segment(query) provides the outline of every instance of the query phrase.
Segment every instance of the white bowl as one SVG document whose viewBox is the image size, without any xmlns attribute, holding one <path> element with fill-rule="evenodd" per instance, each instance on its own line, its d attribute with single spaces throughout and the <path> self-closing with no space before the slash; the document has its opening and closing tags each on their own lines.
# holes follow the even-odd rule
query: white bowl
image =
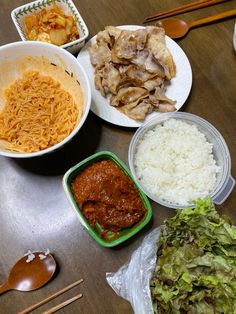
<svg viewBox="0 0 236 314">
<path fill-rule="evenodd" d="M 236 22 L 235 22 L 233 36 L 233 45 L 236 52 Z"/>
<path fill-rule="evenodd" d="M 79 31 L 80 38 L 74 41 L 68 43 L 61 46 L 60 47 L 65 49 L 74 54 L 78 52 L 84 45 L 85 41 L 89 34 L 88 29 L 86 25 L 79 12 L 71 0 L 36 0 L 38 1 L 31 2 L 16 8 L 11 12 L 11 16 L 13 21 L 22 40 L 24 41 L 28 40 L 25 32 L 24 21 L 25 16 L 30 15 L 39 11 L 44 8 L 48 8 L 55 2 L 58 6 L 62 8 L 65 13 L 74 17 L 74 18 L 77 23 L 77 27 Z"/>
<path fill-rule="evenodd" d="M 41 42 L 27 41 L 23 42 L 17 42 L 5 45 L 0 47 L 0 71 L 1 67 L 5 66 L 4 70 L 5 74 L 0 81 L 0 99 L 1 101 L 2 94 L 1 90 L 6 88 L 7 83 L 5 82 L 10 78 L 16 76 L 17 69 L 16 68 L 17 60 L 29 57 L 35 58 L 40 57 L 44 57 L 54 65 L 61 67 L 68 74 L 73 77 L 79 82 L 83 95 L 83 112 L 80 120 L 72 132 L 63 140 L 55 145 L 40 151 L 29 153 L 19 153 L 0 148 L 0 155 L 17 158 L 26 158 L 44 155 L 59 149 L 73 138 L 83 125 L 87 117 L 91 104 L 91 90 L 88 78 L 84 70 L 75 57 L 67 51 L 54 45 Z"/>
<path fill-rule="evenodd" d="M 170 202 L 162 199 L 156 195 L 152 194 L 148 188 L 143 184 L 136 173 L 135 156 L 136 151 L 139 144 L 145 134 L 159 124 L 160 126 L 165 121 L 172 118 L 181 120 L 191 125 L 196 125 L 198 130 L 205 135 L 207 141 L 213 145 L 213 155 L 217 165 L 221 168 L 217 176 L 215 186 L 213 190 L 209 195 L 217 205 L 224 202 L 231 192 L 235 184 L 235 180 L 231 175 L 231 160 L 229 151 L 226 143 L 221 135 L 215 127 L 205 120 L 193 114 L 180 112 L 176 112 L 174 113 L 164 113 L 160 116 L 155 117 L 144 124 L 136 131 L 130 143 L 129 150 L 129 164 L 133 177 L 141 189 L 154 201 L 164 206 L 171 208 L 182 208 L 186 206 L 186 204 L 182 204 Z M 187 204 L 190 207 L 194 207 L 194 204 Z"/>
</svg>

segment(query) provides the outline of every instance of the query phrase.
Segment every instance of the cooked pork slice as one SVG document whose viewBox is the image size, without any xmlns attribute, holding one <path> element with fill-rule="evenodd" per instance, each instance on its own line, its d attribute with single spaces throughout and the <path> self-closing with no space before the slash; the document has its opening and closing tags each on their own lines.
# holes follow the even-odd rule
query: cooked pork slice
<svg viewBox="0 0 236 314">
<path fill-rule="evenodd" d="M 120 35 L 114 45 L 112 49 L 112 53 L 118 57 L 116 58 L 123 59 L 130 59 L 135 56 L 136 52 L 137 43 L 134 36 L 132 31 L 122 31 Z"/>
<path fill-rule="evenodd" d="M 96 42 L 100 45 L 108 45 L 109 49 L 110 47 L 110 50 L 119 36 L 121 32 L 121 30 L 113 26 L 108 26 L 104 28 L 106 29 L 104 30 L 99 32 L 96 37 Z"/>
<path fill-rule="evenodd" d="M 121 76 L 124 77 L 126 76 L 126 73 L 129 68 L 130 67 L 131 67 L 130 63 L 129 65 L 120 64 L 118 67 L 119 71 Z"/>
<path fill-rule="evenodd" d="M 119 58 L 117 55 L 115 50 L 113 49 L 112 48 L 111 55 L 111 61 L 116 64 L 123 65 L 129 65 L 130 63 L 130 61 L 126 59 L 122 58 Z"/>
<path fill-rule="evenodd" d="M 147 71 L 151 73 L 153 73 L 159 76 L 164 78 L 165 77 L 165 73 L 163 68 L 155 59 L 149 49 L 144 49 L 140 51 L 137 51 L 135 57 L 130 60 L 133 64 L 139 65 L 139 66 L 144 68 Z"/>
<path fill-rule="evenodd" d="M 98 44 L 99 45 L 108 45 L 108 47 L 111 46 L 112 43 L 112 39 L 108 31 L 109 30 L 106 30 L 102 31 L 98 32 L 98 33 L 96 37 L 96 41 Z"/>
<path fill-rule="evenodd" d="M 163 103 L 163 102 L 166 103 L 170 104 L 174 106 L 175 106 L 176 102 L 169 98 L 165 95 L 165 87 L 163 83 L 161 86 L 155 88 L 155 92 L 154 95 L 156 98 L 157 99 Z"/>
<path fill-rule="evenodd" d="M 108 26 L 104 28 L 106 29 L 105 30 L 109 33 L 109 35 L 112 39 L 113 41 L 113 45 L 114 43 L 118 38 L 120 35 L 122 31 L 122 30 L 116 27 L 112 26 Z"/>
<path fill-rule="evenodd" d="M 111 51 L 108 47 L 107 44 L 103 45 L 98 45 L 97 43 L 92 46 L 91 46 L 89 50 L 90 58 L 92 65 L 97 68 L 100 68 L 104 66 L 107 61 L 108 63 L 111 59 Z"/>
<path fill-rule="evenodd" d="M 120 111 L 127 115 L 129 117 L 136 120 L 144 120 L 147 114 L 153 111 L 153 106 L 147 101 L 142 101 L 138 103 L 137 100 L 136 102 L 126 105 L 120 108 Z"/>
<path fill-rule="evenodd" d="M 160 103 L 158 107 L 159 110 L 157 111 L 162 112 L 171 112 L 176 111 L 176 109 L 174 105 L 173 104 L 161 103 Z"/>
<path fill-rule="evenodd" d="M 157 62 L 150 50 L 148 57 L 145 62 L 145 66 L 146 70 L 152 73 L 154 73 L 163 78 L 165 77 L 165 72 L 162 66 L 161 66 L 159 62 Z"/>
<path fill-rule="evenodd" d="M 147 32 L 145 30 L 141 29 L 142 30 L 133 31 L 123 30 L 114 45 L 112 49 L 113 54 L 117 56 L 117 58 L 122 59 L 130 59 L 134 57 L 135 57 L 137 51 L 140 50 L 144 49 L 146 41 L 147 36 Z"/>
<path fill-rule="evenodd" d="M 119 90 L 116 96 L 112 96 L 111 99 L 111 105 L 117 107 L 122 106 L 126 104 L 132 103 L 140 99 L 147 97 L 149 93 L 146 89 L 138 87 L 124 87 Z"/>
<path fill-rule="evenodd" d="M 114 67 L 112 63 L 108 62 L 110 63 L 106 63 L 104 68 L 103 69 L 103 77 L 102 84 L 103 86 L 107 86 L 109 90 L 112 94 L 117 94 L 118 86 L 119 86 L 121 81 L 121 77 L 119 71 Z"/>
<path fill-rule="evenodd" d="M 154 111 L 168 112 L 176 110 L 174 101 L 165 96 L 165 81 L 170 79 L 175 76 L 176 69 L 173 59 L 166 45 L 164 30 L 159 27 L 149 26 L 143 29 L 134 31 L 128 30 L 122 30 L 116 27 L 111 26 L 107 26 L 104 31 L 98 33 L 95 44 L 89 50 L 91 62 L 95 69 L 95 86 L 105 98 L 107 94 L 111 94 L 110 103 L 131 118 L 138 120 L 144 120 L 146 115 Z"/>
<path fill-rule="evenodd" d="M 106 92 L 103 85 L 102 84 L 103 77 L 102 77 L 101 73 L 97 72 L 97 73 L 95 72 L 94 82 L 95 86 L 96 89 L 100 91 L 103 96 L 107 95 L 106 94 Z"/>
<path fill-rule="evenodd" d="M 156 90 L 154 89 L 162 85 L 164 80 L 163 79 L 163 78 L 157 76 L 157 77 L 154 78 L 146 81 L 141 85 L 143 87 L 149 91 L 151 91 Z"/>
<path fill-rule="evenodd" d="M 131 65 L 127 67 L 126 68 L 126 72 L 124 73 L 126 77 L 127 80 L 133 83 L 134 86 L 139 86 L 143 84 L 145 82 L 151 79 L 156 75 L 147 71 L 143 68 L 136 65 Z"/>
<path fill-rule="evenodd" d="M 133 36 L 135 37 L 136 43 L 136 48 L 137 50 L 141 50 L 145 48 L 146 43 L 147 39 L 147 33 L 146 29 L 138 29 L 140 30 L 133 31 Z"/>
<path fill-rule="evenodd" d="M 131 63 L 142 66 L 145 68 L 145 63 L 148 57 L 150 52 L 149 51 L 147 48 L 142 49 L 144 50 L 138 51 L 137 51 L 135 55 L 130 61 Z"/>
<path fill-rule="evenodd" d="M 155 59 L 160 63 L 164 70 L 166 78 L 169 80 L 173 77 L 175 76 L 176 72 L 175 64 L 174 63 L 173 58 L 166 45 L 165 40 L 165 33 L 163 28 L 159 27 L 148 26 L 146 29 L 147 29 L 149 35 L 148 38 L 147 42 L 147 46 L 151 51 Z"/>
</svg>

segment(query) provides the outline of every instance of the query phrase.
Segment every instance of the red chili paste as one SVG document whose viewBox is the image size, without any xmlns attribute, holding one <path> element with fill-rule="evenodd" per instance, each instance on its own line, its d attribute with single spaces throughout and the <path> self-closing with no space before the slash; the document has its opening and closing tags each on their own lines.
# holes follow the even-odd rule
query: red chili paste
<svg viewBox="0 0 236 314">
<path fill-rule="evenodd" d="M 104 160 L 95 163 L 85 169 L 79 174 L 76 177 L 72 183 L 72 190 L 79 207 L 91 226 L 94 227 L 97 221 L 101 225 L 104 231 L 111 231 L 116 232 L 126 227 L 129 227 L 138 222 L 144 214 L 146 210 L 140 197 L 138 191 L 129 177 L 113 162 L 109 160 Z"/>
</svg>

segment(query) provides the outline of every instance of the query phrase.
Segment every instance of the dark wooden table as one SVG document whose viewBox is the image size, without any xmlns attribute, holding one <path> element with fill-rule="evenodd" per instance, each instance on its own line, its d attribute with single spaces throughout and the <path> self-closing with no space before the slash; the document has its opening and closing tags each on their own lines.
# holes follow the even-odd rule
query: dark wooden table
<svg viewBox="0 0 236 314">
<path fill-rule="evenodd" d="M 107 123 L 90 113 L 86 123 L 77 137 L 65 148 L 46 158 L 23 161 L 0 157 L 0 283 L 5 281 L 12 265 L 29 249 L 33 250 L 50 248 L 58 263 L 59 270 L 55 278 L 43 288 L 33 292 L 23 292 L 11 291 L 0 296 L 0 314 L 13 314 L 44 298 L 80 278 L 84 278 L 84 283 L 34 312 L 39 313 L 75 295 L 79 291 L 83 293 L 83 298 L 61 310 L 61 313 L 106 314 L 124 314 L 133 313 L 130 304 L 116 295 L 106 282 L 105 274 L 116 270 L 130 259 L 131 254 L 140 244 L 144 236 L 166 219 L 174 215 L 174 210 L 153 203 L 153 220 L 144 230 L 123 245 L 113 249 L 102 248 L 92 239 L 81 225 L 75 213 L 64 195 L 61 183 L 62 175 L 69 167 L 98 150 L 111 150 L 126 162 L 129 143 L 135 129 L 122 128 Z M 193 84 L 191 94 L 181 110 L 199 115 L 209 121 L 221 132 L 230 150 L 232 161 L 232 174 L 236 179 L 236 55 L 232 43 L 233 30 L 235 19 L 230 19 L 193 30 L 183 39 L 177 42 L 185 51 L 191 64 L 193 73 Z M 75 4 L 78 8 L 88 26 L 91 37 L 108 25 L 141 24 L 145 17 L 159 11 L 165 10 L 179 4 L 183 4 L 189 1 L 133 0 L 120 1 L 108 0 L 93 1 L 89 0 L 75 0 Z M 25 0 L 1 0 L 0 19 L 0 45 L 20 40 L 10 15 L 12 9 L 25 3 Z M 235 0 L 226 3 L 180 15 L 187 22 L 226 10 L 235 8 Z M 228 214 L 236 224 L 236 188 L 231 195 L 220 208 L 220 211 Z"/>
</svg>

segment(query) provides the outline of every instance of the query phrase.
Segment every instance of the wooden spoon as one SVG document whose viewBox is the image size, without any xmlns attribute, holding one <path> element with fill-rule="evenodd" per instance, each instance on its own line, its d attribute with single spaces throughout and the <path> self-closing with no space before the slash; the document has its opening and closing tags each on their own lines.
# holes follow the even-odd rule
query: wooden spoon
<svg viewBox="0 0 236 314">
<path fill-rule="evenodd" d="M 160 22 L 165 30 L 166 35 L 170 37 L 175 39 L 180 38 L 186 35 L 190 29 L 198 26 L 210 23 L 214 21 L 217 21 L 228 17 L 235 16 L 236 14 L 236 9 L 231 10 L 227 11 L 214 15 L 188 23 L 184 21 L 179 19 L 173 18 L 164 19 Z"/>
<path fill-rule="evenodd" d="M 51 254 L 45 255 L 45 252 L 33 252 L 34 256 L 35 256 L 33 260 L 27 263 L 28 256 L 23 257 L 15 264 L 10 272 L 8 279 L 5 283 L 0 286 L 0 294 L 1 294 L 9 290 L 29 291 L 37 289 L 44 285 L 50 280 L 54 273 L 56 269 L 56 262 Z M 40 259 L 40 254 L 41 254 L 47 257 L 43 259 Z"/>
</svg>

